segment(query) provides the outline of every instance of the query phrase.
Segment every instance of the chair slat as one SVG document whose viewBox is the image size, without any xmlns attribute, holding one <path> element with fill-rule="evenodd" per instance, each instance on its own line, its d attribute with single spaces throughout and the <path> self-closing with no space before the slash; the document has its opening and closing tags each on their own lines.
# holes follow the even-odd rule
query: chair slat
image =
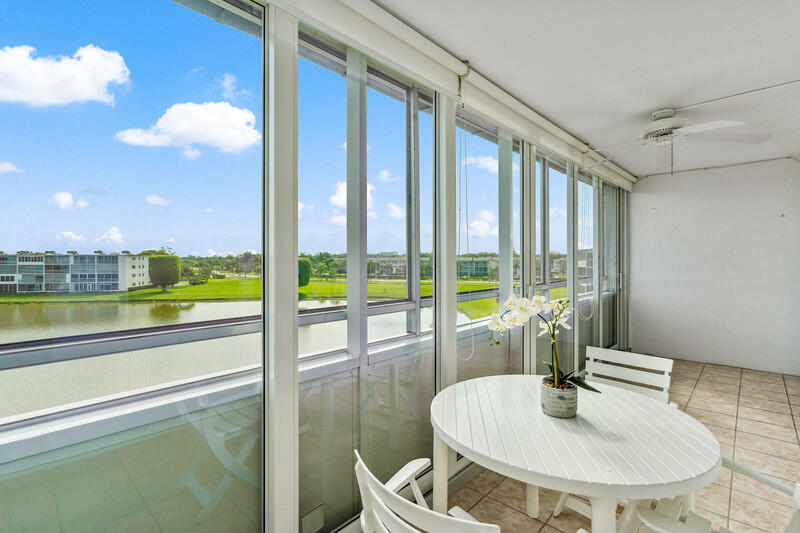
<svg viewBox="0 0 800 533">
<path fill-rule="evenodd" d="M 611 377 L 642 384 L 658 387 L 664 390 L 668 390 L 671 376 L 660 373 L 649 372 L 630 368 L 612 365 L 595 361 L 589 361 L 587 364 L 587 375 L 599 375 Z"/>
<path fill-rule="evenodd" d="M 586 350 L 586 355 L 587 359 L 599 360 L 654 370 L 670 373 L 673 367 L 673 362 L 671 359 L 604 348 L 588 346 Z"/>
<path fill-rule="evenodd" d="M 655 398 L 667 404 L 669 396 L 668 392 L 651 389 L 632 384 L 594 376 L 587 376 L 587 380 L 591 382 L 597 382 L 610 385 L 615 386 L 636 392 L 648 396 Z"/>
</svg>

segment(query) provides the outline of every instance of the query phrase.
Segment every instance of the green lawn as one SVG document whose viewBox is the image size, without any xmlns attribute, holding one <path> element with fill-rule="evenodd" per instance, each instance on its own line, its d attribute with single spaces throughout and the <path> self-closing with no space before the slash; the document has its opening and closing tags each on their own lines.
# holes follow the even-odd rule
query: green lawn
<svg viewBox="0 0 800 533">
<path fill-rule="evenodd" d="M 346 283 L 344 279 L 328 280 L 312 279 L 308 285 L 300 288 L 299 292 L 304 299 L 323 299 L 342 300 L 346 298 Z M 404 280 L 368 280 L 368 299 L 402 299 L 407 297 L 407 287 Z M 497 288 L 499 284 L 495 282 L 467 281 L 458 283 L 459 291 L 475 290 Z M 432 296 L 432 281 L 421 281 L 421 296 Z"/>
<path fill-rule="evenodd" d="M 52 302 L 102 302 L 165 301 L 209 301 L 258 300 L 261 296 L 261 279 L 228 278 L 226 279 L 210 279 L 206 284 L 193 286 L 183 285 L 171 287 L 166 294 L 157 288 L 144 289 L 122 293 L 98 294 L 18 294 L 0 295 L 0 303 Z M 308 285 L 299 289 L 302 299 L 337 300 L 346 300 L 346 284 L 344 280 L 312 280 Z M 368 280 L 368 299 L 402 299 L 406 297 L 406 283 L 401 280 Z M 459 310 L 468 316 L 475 319 L 487 316 L 497 310 L 497 302 L 494 297 L 458 303 Z M 489 289 L 498 287 L 497 282 L 465 281 L 458 284 L 459 291 Z M 423 281 L 421 287 L 422 296 L 430 296 L 432 292 L 432 281 Z M 566 297 L 566 287 L 551 290 L 552 299 Z"/>
<path fill-rule="evenodd" d="M 190 301 L 257 300 L 261 298 L 261 280 L 251 279 L 210 279 L 206 284 L 193 286 L 187 285 L 180 285 L 169 288 L 167 293 L 162 293 L 160 288 L 143 289 L 122 293 L 96 294 L 20 294 L 0 295 L 0 303 L 50 302 L 54 303 L 65 302 L 98 302 L 102 301 L 113 302 L 146 301 Z"/>
</svg>

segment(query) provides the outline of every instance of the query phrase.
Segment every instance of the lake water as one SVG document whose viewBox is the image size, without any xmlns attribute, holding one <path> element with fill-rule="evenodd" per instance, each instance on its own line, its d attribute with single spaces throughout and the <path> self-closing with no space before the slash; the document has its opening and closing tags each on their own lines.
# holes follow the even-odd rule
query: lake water
<svg viewBox="0 0 800 533">
<path fill-rule="evenodd" d="M 30 303 L 0 304 L 0 344 L 59 337 L 204 321 L 261 314 L 261 301 L 243 301 L 238 302 L 186 302 L 180 303 L 120 302 Z M 300 327 L 298 332 L 299 354 L 303 355 L 342 348 L 346 345 L 346 325 L 345 320 Z M 406 312 L 368 317 L 368 338 L 370 342 L 406 334 Z M 300 308 L 308 309 L 344 305 L 344 301 L 326 301 L 304 300 Z M 423 331 L 431 329 L 433 324 L 433 308 L 422 308 L 421 313 Z M 459 312 L 458 323 L 469 323 L 469 318 Z"/>
</svg>

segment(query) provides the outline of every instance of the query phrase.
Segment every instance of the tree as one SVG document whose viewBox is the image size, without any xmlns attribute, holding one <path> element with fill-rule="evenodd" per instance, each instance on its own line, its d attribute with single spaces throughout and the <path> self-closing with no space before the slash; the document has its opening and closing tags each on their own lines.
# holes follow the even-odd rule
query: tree
<svg viewBox="0 0 800 533">
<path fill-rule="evenodd" d="M 237 271 L 241 273 L 245 273 L 252 272 L 253 268 L 254 261 L 253 254 L 249 251 L 245 251 L 239 258 L 237 267 Z"/>
<path fill-rule="evenodd" d="M 305 257 L 299 257 L 298 260 L 298 286 L 301 287 L 308 285 L 310 281 L 311 273 L 311 260 Z"/>
<path fill-rule="evenodd" d="M 163 293 L 167 292 L 166 287 L 178 283 L 181 278 L 181 263 L 179 257 L 172 255 L 153 255 L 149 257 L 149 276 L 152 284 L 161 287 Z"/>
</svg>

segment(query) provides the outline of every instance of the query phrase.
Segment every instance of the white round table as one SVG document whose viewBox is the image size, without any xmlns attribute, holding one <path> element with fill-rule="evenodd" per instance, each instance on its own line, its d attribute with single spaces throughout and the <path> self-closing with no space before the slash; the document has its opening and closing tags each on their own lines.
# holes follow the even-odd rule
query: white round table
<svg viewBox="0 0 800 533">
<path fill-rule="evenodd" d="M 578 415 L 572 419 L 556 419 L 543 414 L 540 407 L 540 388 L 542 376 L 522 375 L 503 375 L 478 378 L 451 385 L 436 395 L 431 404 L 431 421 L 434 431 L 434 510 L 447 513 L 448 447 L 486 468 L 529 484 L 529 504 L 536 508 L 531 514 L 538 514 L 538 487 L 587 496 L 591 501 L 592 533 L 610 533 L 616 531 L 616 502 L 621 498 L 640 500 L 688 494 L 711 483 L 718 476 L 721 466 L 720 443 L 705 426 L 680 410 L 637 393 L 613 386 L 593 384 L 602 394 L 579 390 Z"/>
</svg>

